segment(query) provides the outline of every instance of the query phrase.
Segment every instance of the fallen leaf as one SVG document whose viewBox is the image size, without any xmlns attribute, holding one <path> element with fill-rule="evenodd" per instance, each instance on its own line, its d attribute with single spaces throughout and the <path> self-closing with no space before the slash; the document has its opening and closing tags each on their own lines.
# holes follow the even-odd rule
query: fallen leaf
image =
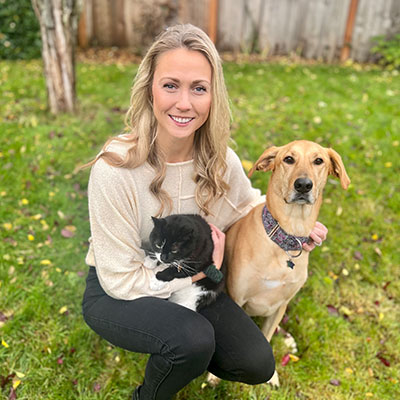
<svg viewBox="0 0 400 400">
<path fill-rule="evenodd" d="M 353 370 L 352 369 L 347 367 L 346 369 L 345 367 L 345 372 L 349 374 L 353 374 Z"/>
<path fill-rule="evenodd" d="M 331 379 L 330 382 L 331 385 L 336 386 L 340 386 L 341 382 L 337 379 Z"/>
<path fill-rule="evenodd" d="M 355 251 L 353 257 L 357 260 L 361 260 L 363 259 L 363 255 L 358 251 Z"/>
<path fill-rule="evenodd" d="M 349 308 L 345 306 L 341 306 L 339 309 L 339 313 L 340 312 L 346 316 L 349 316 L 353 314 L 353 313 Z"/>
<path fill-rule="evenodd" d="M 12 387 L 15 389 L 21 384 L 21 380 L 19 379 L 15 379 L 14 378 Z"/>
<path fill-rule="evenodd" d="M 95 392 L 99 392 L 101 389 L 101 385 L 99 383 L 95 382 L 93 386 L 93 391 Z"/>
<path fill-rule="evenodd" d="M 281 361 L 281 365 L 284 366 L 285 366 L 289 363 L 290 359 L 290 357 L 289 353 L 288 353 L 284 355 Z"/>
<path fill-rule="evenodd" d="M 384 357 L 379 353 L 376 356 L 382 363 L 383 364 L 387 367 L 390 367 L 390 362 Z"/>
<path fill-rule="evenodd" d="M 6 376 L 4 376 L 0 375 L 0 388 L 3 389 L 8 383 L 12 381 L 12 380 L 15 376 L 15 373 L 13 373 Z"/>
<path fill-rule="evenodd" d="M 251 171 L 249 170 L 253 167 L 253 163 L 251 161 L 247 160 L 242 160 L 242 164 L 243 168 L 247 171 Z"/>
<path fill-rule="evenodd" d="M 327 305 L 327 307 L 329 314 L 334 315 L 339 315 L 339 311 L 338 310 L 335 306 L 331 305 Z"/>
<path fill-rule="evenodd" d="M 74 236 L 75 234 L 75 233 L 67 229 L 62 229 L 61 231 L 61 235 L 65 238 L 70 238 Z"/>
<path fill-rule="evenodd" d="M 2 346 L 4 346 L 5 348 L 9 348 L 9 346 L 4 340 L 3 338 L 1 342 Z"/>
<path fill-rule="evenodd" d="M 10 393 L 8 399 L 9 400 L 15 400 L 17 399 L 16 390 L 12 387 L 10 391 Z"/>
<path fill-rule="evenodd" d="M 59 313 L 62 314 L 66 313 L 68 310 L 67 306 L 64 306 L 60 308 Z"/>
</svg>

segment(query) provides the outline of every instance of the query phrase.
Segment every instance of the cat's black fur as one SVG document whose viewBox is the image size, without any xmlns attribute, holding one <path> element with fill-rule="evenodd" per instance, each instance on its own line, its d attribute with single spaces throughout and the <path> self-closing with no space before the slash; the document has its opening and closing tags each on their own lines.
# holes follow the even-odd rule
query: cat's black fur
<svg viewBox="0 0 400 400">
<path fill-rule="evenodd" d="M 153 259 L 157 259 L 159 263 L 166 265 L 165 269 L 156 273 L 156 279 L 163 281 L 170 281 L 176 278 L 182 278 L 195 275 L 214 263 L 212 257 L 214 246 L 211 234 L 211 229 L 209 225 L 200 215 L 194 214 L 176 214 L 163 218 L 158 218 L 152 217 L 154 223 L 154 227 L 150 235 L 148 243 L 145 248 L 147 255 Z M 192 284 L 192 291 L 194 298 L 194 309 L 198 310 L 212 303 L 215 299 L 219 292 L 223 290 L 224 285 L 223 281 L 216 283 L 207 277 Z M 173 296 L 170 300 L 180 303 L 179 296 Z M 188 296 L 187 291 L 191 288 L 185 289 L 184 297 Z M 190 308 L 193 307 L 185 305 Z"/>
</svg>

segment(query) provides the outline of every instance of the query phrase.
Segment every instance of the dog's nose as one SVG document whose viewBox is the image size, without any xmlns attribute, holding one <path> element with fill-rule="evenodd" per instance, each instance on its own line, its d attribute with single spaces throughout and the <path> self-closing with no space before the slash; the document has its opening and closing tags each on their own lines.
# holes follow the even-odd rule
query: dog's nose
<svg viewBox="0 0 400 400">
<path fill-rule="evenodd" d="M 308 178 L 298 178 L 294 183 L 294 187 L 297 192 L 302 193 L 306 193 L 310 192 L 313 186 L 313 185 L 312 181 Z"/>
</svg>

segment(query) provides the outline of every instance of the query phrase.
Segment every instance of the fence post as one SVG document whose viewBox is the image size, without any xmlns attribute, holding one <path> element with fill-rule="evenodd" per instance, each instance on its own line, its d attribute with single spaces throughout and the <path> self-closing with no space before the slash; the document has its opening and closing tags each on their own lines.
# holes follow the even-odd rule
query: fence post
<svg viewBox="0 0 400 400">
<path fill-rule="evenodd" d="M 351 0 L 346 26 L 346 28 L 343 47 L 342 48 L 340 56 L 340 61 L 343 62 L 347 60 L 349 58 L 351 42 L 355 19 L 357 11 L 358 4 L 358 0 Z"/>
<path fill-rule="evenodd" d="M 208 35 L 215 45 L 216 44 L 218 27 L 218 0 L 210 0 L 209 5 L 209 18 Z"/>
</svg>

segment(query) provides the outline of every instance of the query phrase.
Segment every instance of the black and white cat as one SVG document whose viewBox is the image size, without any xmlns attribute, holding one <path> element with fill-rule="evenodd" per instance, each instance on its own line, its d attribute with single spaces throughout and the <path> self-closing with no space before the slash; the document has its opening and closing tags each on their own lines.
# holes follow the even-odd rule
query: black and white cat
<svg viewBox="0 0 400 400">
<path fill-rule="evenodd" d="M 157 273 L 150 285 L 151 290 L 161 290 L 166 282 L 178 278 L 183 278 L 195 275 L 214 263 L 212 257 L 214 246 L 209 225 L 200 215 L 192 214 L 177 214 L 162 218 L 152 217 L 154 226 L 147 243 L 143 247 L 147 255 L 145 259 L 144 266 L 148 268 L 164 265 L 165 269 Z M 217 283 L 207 277 L 194 283 L 190 286 L 174 292 L 168 300 L 196 311 L 212 303 L 223 289 L 223 280 Z"/>
</svg>

